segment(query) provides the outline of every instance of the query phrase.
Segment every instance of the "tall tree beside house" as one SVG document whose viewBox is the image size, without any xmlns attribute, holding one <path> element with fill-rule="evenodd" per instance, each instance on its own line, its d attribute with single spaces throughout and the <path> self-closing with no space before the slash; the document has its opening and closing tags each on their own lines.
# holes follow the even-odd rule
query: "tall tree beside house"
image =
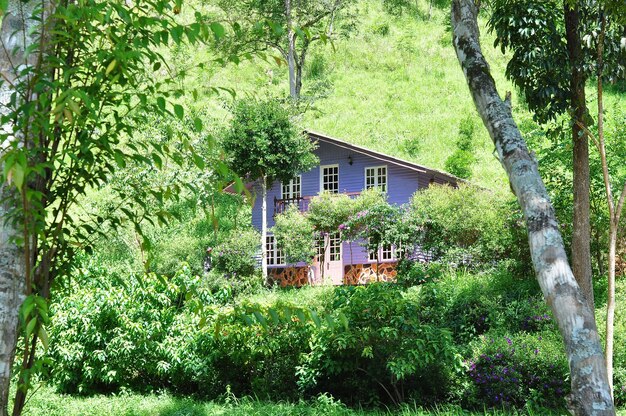
<svg viewBox="0 0 626 416">
<path fill-rule="evenodd" d="M 587 2 L 579 0 L 554 0 L 548 1 L 524 0 L 512 2 L 505 0 L 492 0 L 489 26 L 497 35 L 496 43 L 504 50 L 512 50 L 512 56 L 507 66 L 506 75 L 522 90 L 526 101 L 536 120 L 545 123 L 569 113 L 571 130 L 573 177 L 573 206 L 572 263 L 573 271 L 589 302 L 593 306 L 593 296 L 590 241 L 591 237 L 590 208 L 589 143 L 586 130 L 592 121 L 589 117 L 585 92 L 585 83 L 594 71 L 595 52 L 589 42 L 584 41 L 584 35 L 591 36 L 597 31 L 597 14 L 599 2 Z M 624 68 L 619 46 L 621 34 L 616 31 L 606 38 L 611 53 L 607 57 L 607 77 L 614 80 L 624 76 Z"/>
<path fill-rule="evenodd" d="M 289 111 L 276 100 L 259 101 L 251 100 L 242 100 L 235 103 L 233 110 L 233 118 L 221 141 L 230 167 L 235 173 L 250 180 L 260 182 L 262 194 L 262 216 L 261 247 L 263 276 L 267 278 L 267 257 L 265 248 L 267 236 L 267 190 L 275 181 L 288 182 L 299 173 L 310 170 L 319 160 L 312 152 L 316 146 L 291 121 Z"/>
<path fill-rule="evenodd" d="M 272 52 L 280 54 L 274 58 L 279 62 L 285 61 L 288 65 L 290 94 L 292 99 L 297 100 L 301 97 L 303 71 L 309 49 L 312 43 L 321 40 L 325 42 L 330 41 L 340 32 L 341 18 L 347 16 L 347 9 L 354 0 L 245 0 L 241 1 L 219 0 L 217 4 L 223 12 L 225 20 L 231 23 L 233 31 L 232 35 L 217 42 L 217 48 L 225 55 L 233 59 L 238 56 Z"/>
<path fill-rule="evenodd" d="M 147 112 L 164 118 L 174 114 L 182 119 L 185 113 L 181 105 L 169 103 L 169 93 L 182 94 L 171 81 L 154 78 L 154 72 L 167 63 L 158 50 L 183 38 L 207 41 L 211 29 L 195 22 L 183 27 L 174 20 L 180 1 L 148 0 L 129 6 L 124 0 L 87 0 L 82 2 L 13 0 L 0 3 L 2 15 L 0 66 L 2 77 L 0 88 L 0 144 L 1 181 L 0 260 L 0 415 L 7 416 L 9 385 L 18 337 L 20 343 L 19 376 L 12 414 L 21 414 L 40 351 L 39 342 L 47 346 L 48 301 L 55 279 L 70 273 L 73 258 L 77 250 L 88 250 L 106 220 L 114 228 L 125 220 L 137 225 L 143 216 L 153 214 L 148 207 L 136 213 L 128 203 L 107 218 L 72 215 L 73 209 L 88 189 L 101 187 L 115 171 L 131 160 L 157 169 L 170 159 L 181 161 L 196 156 L 153 143 L 128 140 L 144 121 Z M 145 190 L 166 199 L 169 193 L 162 189 Z M 120 194 L 120 201 L 129 202 L 129 196 Z"/>
<path fill-rule="evenodd" d="M 500 160 L 506 171 L 525 218 L 529 235 L 529 243 L 534 269 L 543 294 L 553 313 L 563 338 L 569 365 L 572 390 L 568 403 L 574 415 L 616 415 L 608 380 L 604 358 L 593 313 L 573 275 L 567 257 L 553 209 L 538 171 L 536 162 L 530 153 L 512 116 L 510 94 L 503 101 L 499 95 L 480 46 L 478 22 L 478 8 L 473 0 L 453 0 L 451 13 L 453 32 L 453 41 L 459 62 L 465 75 L 473 100 L 494 143 Z"/>
</svg>

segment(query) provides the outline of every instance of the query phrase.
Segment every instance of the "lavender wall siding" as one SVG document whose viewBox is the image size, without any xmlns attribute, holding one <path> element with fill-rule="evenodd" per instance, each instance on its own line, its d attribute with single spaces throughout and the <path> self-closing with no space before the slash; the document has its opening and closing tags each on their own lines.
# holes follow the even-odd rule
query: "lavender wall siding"
<svg viewBox="0 0 626 416">
<path fill-rule="evenodd" d="M 387 166 L 387 195 L 390 203 L 399 204 L 407 203 L 417 190 L 428 186 L 431 180 L 431 175 L 400 166 L 329 143 L 319 142 L 319 146 L 315 152 L 320 160 L 320 164 L 309 171 L 302 173 L 301 188 L 302 196 L 313 196 L 319 194 L 321 185 L 320 166 L 327 165 L 339 165 L 339 192 L 361 192 L 365 186 L 365 167 Z M 267 213 L 268 229 L 274 225 L 274 198 L 281 198 L 281 185 L 277 180 L 268 191 L 267 204 Z M 261 230 L 261 214 L 262 192 L 259 184 L 253 188 L 256 196 L 252 214 L 252 225 Z M 368 256 L 366 250 L 356 242 L 352 242 L 352 264 L 358 264 L 369 263 Z M 351 264 L 350 248 L 347 242 L 342 245 L 342 261 L 344 265 Z M 436 183 L 445 183 L 441 178 L 435 178 Z M 351 156 L 352 164 L 348 163 Z"/>
</svg>

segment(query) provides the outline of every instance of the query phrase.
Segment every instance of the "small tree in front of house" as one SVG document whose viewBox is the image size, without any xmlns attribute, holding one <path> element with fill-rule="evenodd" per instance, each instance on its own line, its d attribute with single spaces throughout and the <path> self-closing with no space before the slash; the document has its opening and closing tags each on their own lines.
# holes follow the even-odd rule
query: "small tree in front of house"
<svg viewBox="0 0 626 416">
<path fill-rule="evenodd" d="M 349 217 L 345 223 L 340 225 L 344 238 L 351 240 L 359 240 L 369 253 L 375 253 L 375 257 L 377 266 L 377 278 L 380 259 L 378 253 L 383 246 L 396 243 L 390 239 L 390 232 L 391 226 L 395 221 L 399 212 L 398 208 L 388 203 L 385 193 L 377 188 L 373 188 L 365 191 L 354 201 L 354 213 Z"/>
<path fill-rule="evenodd" d="M 296 205 L 291 205 L 285 212 L 278 214 L 275 218 L 275 225 L 272 229 L 277 243 L 281 250 L 284 250 L 286 262 L 292 264 L 302 262 L 310 264 L 315 256 L 316 251 L 313 225 L 303 213 L 301 213 Z"/>
<path fill-rule="evenodd" d="M 267 277 L 267 257 L 265 247 L 267 232 L 267 189 L 276 180 L 287 182 L 300 172 L 307 171 L 317 163 L 318 159 L 312 152 L 314 145 L 291 121 L 289 111 L 275 100 L 260 101 L 252 100 L 239 100 L 233 108 L 233 117 L 230 127 L 223 136 L 222 145 L 227 155 L 228 164 L 235 173 L 254 181 L 259 180 L 262 188 L 262 225 L 261 236 L 262 268 L 263 276 Z"/>
<path fill-rule="evenodd" d="M 354 201 L 344 194 L 335 194 L 327 192 L 322 192 L 310 201 L 307 214 L 307 218 L 311 223 L 315 232 L 317 237 L 323 242 L 319 263 L 324 264 L 325 260 L 325 254 L 329 240 L 325 237 L 331 234 L 340 232 L 340 225 L 346 222 L 353 211 Z M 321 271 L 321 275 L 324 279 L 324 269 L 322 266 Z"/>
</svg>

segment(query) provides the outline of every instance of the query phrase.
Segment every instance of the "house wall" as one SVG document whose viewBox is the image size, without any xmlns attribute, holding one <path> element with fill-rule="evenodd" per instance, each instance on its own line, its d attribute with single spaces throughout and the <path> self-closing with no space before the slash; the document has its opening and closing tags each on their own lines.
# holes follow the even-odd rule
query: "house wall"
<svg viewBox="0 0 626 416">
<path fill-rule="evenodd" d="M 320 164 L 309 171 L 302 173 L 301 186 L 301 196 L 313 196 L 319 194 L 321 185 L 320 166 L 335 164 L 339 166 L 339 192 L 361 192 L 365 186 L 365 167 L 387 166 L 387 194 L 389 203 L 400 204 L 407 203 L 417 190 L 429 186 L 432 176 L 428 174 L 420 172 L 347 149 L 337 145 L 320 141 L 315 153 L 320 158 Z M 370 263 L 366 250 L 356 242 L 352 242 L 352 256 L 350 252 L 350 245 L 344 241 L 342 248 L 342 265 Z M 268 229 L 274 225 L 274 198 L 281 199 L 281 183 L 277 181 L 268 189 L 267 198 L 267 219 Z M 262 191 L 260 185 L 256 185 L 252 190 L 256 195 L 252 213 L 252 223 L 255 228 L 261 229 L 261 217 Z M 435 178 L 436 183 L 445 183 L 439 178 Z M 349 155 L 352 159 L 352 164 L 349 163 Z"/>
</svg>

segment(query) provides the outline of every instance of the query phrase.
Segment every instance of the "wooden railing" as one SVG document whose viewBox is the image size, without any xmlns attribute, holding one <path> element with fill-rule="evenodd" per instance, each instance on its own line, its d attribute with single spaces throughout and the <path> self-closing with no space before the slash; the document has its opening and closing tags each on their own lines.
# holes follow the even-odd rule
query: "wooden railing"
<svg viewBox="0 0 626 416">
<path fill-rule="evenodd" d="M 309 204 L 313 196 L 302 196 L 304 197 L 292 198 L 287 198 L 281 199 L 274 197 L 274 216 L 278 214 L 282 213 L 287 210 L 289 206 L 293 205 L 298 206 L 299 212 L 308 212 Z M 343 195 L 347 195 L 352 199 L 360 195 L 360 192 L 344 192 Z"/>
</svg>

